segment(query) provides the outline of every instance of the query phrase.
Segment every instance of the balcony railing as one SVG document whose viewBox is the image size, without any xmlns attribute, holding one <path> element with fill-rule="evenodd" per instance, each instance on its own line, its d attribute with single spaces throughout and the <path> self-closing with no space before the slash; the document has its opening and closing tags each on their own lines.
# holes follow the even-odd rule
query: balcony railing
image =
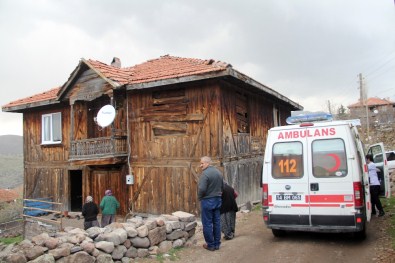
<svg viewBox="0 0 395 263">
<path fill-rule="evenodd" d="M 70 154 L 69 159 L 74 160 L 87 159 L 91 159 L 104 157 L 108 157 L 123 156 L 127 155 L 127 136 L 115 136 L 113 137 L 104 137 L 87 139 L 75 141 L 71 142 Z"/>
</svg>

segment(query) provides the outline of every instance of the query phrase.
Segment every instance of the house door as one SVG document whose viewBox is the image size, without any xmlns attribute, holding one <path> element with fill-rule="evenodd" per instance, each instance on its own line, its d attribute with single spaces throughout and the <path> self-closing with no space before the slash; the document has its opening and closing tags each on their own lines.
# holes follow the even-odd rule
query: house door
<svg viewBox="0 0 395 263">
<path fill-rule="evenodd" d="M 120 203 L 120 208 L 116 213 L 121 215 L 126 214 L 127 201 L 127 186 L 125 180 L 125 176 L 122 176 L 120 171 L 114 170 L 92 170 L 90 174 L 89 183 L 90 187 L 89 191 L 91 194 L 95 202 L 99 205 L 103 197 L 106 190 L 109 189 L 113 192 L 113 194 Z"/>
<path fill-rule="evenodd" d="M 76 212 L 81 211 L 83 203 L 82 192 L 82 171 L 80 170 L 71 170 L 73 171 L 69 171 L 70 185 L 70 211 Z"/>
</svg>

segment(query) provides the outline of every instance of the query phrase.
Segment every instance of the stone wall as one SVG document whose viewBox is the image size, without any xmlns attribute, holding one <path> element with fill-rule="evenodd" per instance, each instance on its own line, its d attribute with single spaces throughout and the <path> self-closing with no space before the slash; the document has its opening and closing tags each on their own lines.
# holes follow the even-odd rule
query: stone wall
<svg viewBox="0 0 395 263">
<path fill-rule="evenodd" d="M 197 226 L 197 222 L 194 215 L 180 211 L 168 215 L 163 215 L 156 217 L 151 217 L 144 219 L 140 217 L 135 217 L 129 220 L 125 223 L 113 223 L 103 228 L 95 227 L 90 228 L 86 231 L 78 228 L 66 227 L 62 232 L 45 232 L 30 239 L 26 239 L 9 249 L 6 255 L 0 256 L 0 262 L 30 262 L 132 262 L 133 259 L 146 257 L 150 256 L 155 257 L 159 254 L 168 252 L 172 248 L 185 246 L 192 242 Z"/>
</svg>

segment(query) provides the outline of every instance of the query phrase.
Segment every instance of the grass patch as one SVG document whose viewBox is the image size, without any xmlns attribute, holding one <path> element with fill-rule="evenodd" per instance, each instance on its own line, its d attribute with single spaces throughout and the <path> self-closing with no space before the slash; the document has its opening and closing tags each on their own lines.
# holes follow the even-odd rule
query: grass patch
<svg viewBox="0 0 395 263">
<path fill-rule="evenodd" d="M 24 239 L 23 238 L 22 236 L 18 236 L 16 237 L 4 238 L 0 238 L 0 243 L 6 244 L 6 245 L 20 242 Z"/>
<path fill-rule="evenodd" d="M 262 211 L 262 205 L 263 204 L 259 203 L 257 204 L 252 207 L 252 211 Z"/>
<path fill-rule="evenodd" d="M 390 198 L 382 199 L 381 200 L 384 207 L 385 213 L 390 216 L 390 226 L 389 230 L 388 230 L 391 237 L 392 247 L 394 250 L 395 248 L 395 196 L 391 196 Z"/>
<path fill-rule="evenodd" d="M 167 253 L 158 254 L 156 258 L 158 262 L 163 262 L 168 259 L 171 261 L 174 261 L 179 260 L 179 256 L 178 258 L 177 253 L 184 247 L 177 247 L 179 248 L 174 248 L 170 249 Z"/>
</svg>

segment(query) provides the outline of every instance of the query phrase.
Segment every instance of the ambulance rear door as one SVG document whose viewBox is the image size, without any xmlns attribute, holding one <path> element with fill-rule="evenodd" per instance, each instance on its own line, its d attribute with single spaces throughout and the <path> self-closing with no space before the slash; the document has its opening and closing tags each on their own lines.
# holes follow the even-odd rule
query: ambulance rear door
<svg viewBox="0 0 395 263">
<path fill-rule="evenodd" d="M 373 156 L 373 161 L 376 165 L 376 167 L 382 171 L 378 173 L 378 176 L 380 181 L 381 187 L 380 192 L 380 196 L 383 197 L 389 198 L 391 195 L 389 172 L 387 160 L 385 152 L 383 143 L 378 143 L 370 146 L 368 150 L 368 154 Z"/>
<path fill-rule="evenodd" d="M 291 128 L 287 127 L 275 128 L 270 130 L 268 143 L 272 146 L 271 153 L 265 160 L 265 169 L 271 170 L 266 172 L 268 180 L 268 189 L 269 209 L 270 213 L 269 224 L 274 228 L 283 226 L 306 227 L 310 227 L 310 210 L 308 201 L 309 191 L 309 177 L 306 172 L 307 156 L 309 153 L 306 142 L 306 138 L 301 136 L 307 129 L 295 125 Z"/>
<path fill-rule="evenodd" d="M 311 222 L 312 226 L 323 226 L 334 227 L 338 226 L 345 227 L 350 227 L 355 226 L 354 184 L 352 174 L 357 172 L 355 169 L 355 147 L 352 143 L 352 139 L 348 124 L 341 125 L 325 126 L 318 124 L 310 128 L 308 134 L 313 135 L 307 137 L 310 156 L 308 165 L 305 169 L 309 176 L 308 184 L 309 196 L 306 196 L 310 206 Z"/>
</svg>

